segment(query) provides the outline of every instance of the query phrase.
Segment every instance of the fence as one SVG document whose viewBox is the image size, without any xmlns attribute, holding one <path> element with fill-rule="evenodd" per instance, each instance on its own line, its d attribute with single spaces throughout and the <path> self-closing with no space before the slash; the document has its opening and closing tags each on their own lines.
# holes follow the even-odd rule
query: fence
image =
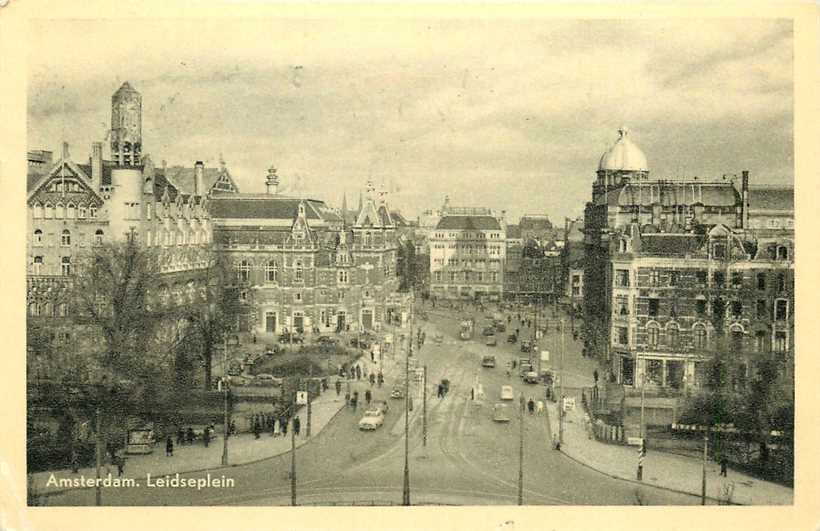
<svg viewBox="0 0 820 531">
<path fill-rule="evenodd" d="M 595 414 L 603 402 L 603 400 L 596 387 L 590 388 L 581 388 L 581 401 L 586 413 L 587 431 L 598 441 L 615 444 L 623 444 L 626 442 L 624 428 L 620 425 L 609 424 Z"/>
</svg>

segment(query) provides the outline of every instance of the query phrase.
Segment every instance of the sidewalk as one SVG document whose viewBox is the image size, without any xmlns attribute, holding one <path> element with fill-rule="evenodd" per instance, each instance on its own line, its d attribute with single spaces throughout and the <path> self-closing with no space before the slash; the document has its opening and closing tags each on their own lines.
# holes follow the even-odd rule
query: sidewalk
<svg viewBox="0 0 820 531">
<path fill-rule="evenodd" d="M 159 476 L 167 474 L 184 473 L 220 468 L 224 442 L 221 435 L 217 433 L 207 448 L 200 442 L 190 445 L 174 446 L 174 455 L 169 457 L 165 455 L 165 444 L 161 440 L 156 443 L 152 454 L 127 456 L 123 477 L 144 479 L 146 475 Z M 262 433 L 258 440 L 250 433 L 243 433 L 230 437 L 228 441 L 228 458 L 229 466 L 242 465 L 269 458 L 291 451 L 292 421 L 287 436 L 274 437 L 269 433 Z M 344 406 L 344 395 L 337 397 L 335 391 L 332 387 L 311 402 L 311 438 L 316 437 Z M 76 475 L 69 469 L 31 473 L 36 491 L 44 495 L 48 495 L 83 487 L 64 487 L 48 485 L 49 479 L 80 478 L 90 479 L 96 477 L 96 468 L 91 467 L 80 469 Z M 304 407 L 299 410 L 301 425 L 300 433 L 296 438 L 297 448 L 307 443 L 307 411 Z M 110 472 L 114 478 L 118 475 L 116 465 L 104 465 L 101 469 L 101 477 L 106 477 Z"/>
<path fill-rule="evenodd" d="M 638 447 L 608 444 L 591 439 L 587 434 L 583 410 L 580 406 L 567 413 L 564 419 L 564 436 L 561 451 L 570 458 L 607 475 L 620 479 L 700 496 L 702 480 L 702 460 L 649 450 L 643 461 L 643 482 L 638 482 L 636 478 L 638 453 Z M 719 476 L 719 464 L 709 461 L 707 465 L 707 503 L 713 504 L 726 498 L 724 489 L 733 487 L 732 503 L 744 505 L 789 505 L 793 503 L 793 489 L 746 475 L 730 469 L 727 478 Z M 558 404 L 550 401 L 547 405 L 551 431 L 556 437 L 559 432 Z"/>
</svg>

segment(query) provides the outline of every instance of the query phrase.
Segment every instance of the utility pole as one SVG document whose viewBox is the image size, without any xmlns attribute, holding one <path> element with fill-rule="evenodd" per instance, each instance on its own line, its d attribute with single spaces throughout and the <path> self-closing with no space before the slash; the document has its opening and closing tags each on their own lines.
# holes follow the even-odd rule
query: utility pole
<svg viewBox="0 0 820 531">
<path fill-rule="evenodd" d="M 563 386 L 565 374 L 564 373 L 564 353 L 565 349 L 564 330 L 564 319 L 562 318 L 560 322 L 561 336 L 561 362 L 559 386 L 560 399 L 559 404 L 559 443 L 563 445 L 563 428 L 564 406 L 563 400 L 564 400 Z"/>
<path fill-rule="evenodd" d="M 703 450 L 702 477 L 701 500 L 701 505 L 706 505 L 706 470 L 707 460 L 708 438 L 708 430 L 704 436 L 703 443 L 704 441 Z"/>
<path fill-rule="evenodd" d="M 520 428 L 519 433 L 519 460 L 518 483 L 518 505 L 523 505 L 523 478 L 524 470 L 523 466 L 524 452 L 524 416 L 525 400 L 522 392 L 520 396 L 519 419 Z"/>
<path fill-rule="evenodd" d="M 311 433 L 311 420 L 312 406 L 311 408 L 312 401 L 310 389 L 310 379 L 306 387 L 307 391 L 307 416 L 306 437 L 310 439 Z"/>
<path fill-rule="evenodd" d="M 293 425 L 291 425 L 291 443 L 292 441 L 291 453 L 291 506 L 297 506 L 296 497 L 296 456 L 295 452 L 296 448 L 295 443 L 295 430 Z M 296 408 L 296 388 L 293 393 L 292 406 L 292 415 L 295 420 Z"/>
<path fill-rule="evenodd" d="M 642 481 L 642 476 L 643 468 L 642 464 L 643 450 L 645 447 L 646 430 L 645 425 L 645 392 L 646 374 L 644 369 L 641 374 L 641 398 L 640 421 L 641 453 L 639 451 L 639 457 L 637 473 L 637 479 Z"/>
<path fill-rule="evenodd" d="M 101 472 L 102 450 L 101 419 L 101 412 L 99 406 L 96 409 L 96 446 L 95 450 L 96 458 L 96 475 L 95 498 L 95 502 L 96 506 L 101 506 L 101 495 L 100 476 Z"/>
<path fill-rule="evenodd" d="M 222 466 L 228 466 L 228 439 L 229 435 L 228 402 L 228 389 L 227 366 L 227 353 L 228 349 L 227 342 L 227 335 L 224 335 L 223 366 L 223 380 L 222 380 L 224 424 L 223 441 L 223 450 L 221 462 Z"/>
<path fill-rule="evenodd" d="M 405 456 L 403 482 L 403 498 L 402 505 L 407 506 L 411 506 L 410 497 L 409 462 L 409 402 L 410 398 L 409 391 L 409 359 L 412 352 L 413 326 L 411 325 L 408 347 L 405 366 Z"/>
<path fill-rule="evenodd" d="M 427 448 L 426 447 L 427 443 L 427 414 L 426 416 L 427 408 L 427 367 L 425 364 L 423 367 L 423 447 Z"/>
</svg>

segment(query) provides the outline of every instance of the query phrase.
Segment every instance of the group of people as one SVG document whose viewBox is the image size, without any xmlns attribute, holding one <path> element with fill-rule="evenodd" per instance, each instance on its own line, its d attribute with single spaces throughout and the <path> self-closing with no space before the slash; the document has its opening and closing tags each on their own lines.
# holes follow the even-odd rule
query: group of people
<svg viewBox="0 0 820 531">
<path fill-rule="evenodd" d="M 284 413 L 277 415 L 274 413 L 257 413 L 252 415 L 250 421 L 251 429 L 256 439 L 261 438 L 261 433 L 266 432 L 275 437 L 287 435 L 289 420 L 288 416 Z M 298 417 L 294 417 L 293 424 L 294 434 L 299 435 L 299 422 Z"/>
</svg>

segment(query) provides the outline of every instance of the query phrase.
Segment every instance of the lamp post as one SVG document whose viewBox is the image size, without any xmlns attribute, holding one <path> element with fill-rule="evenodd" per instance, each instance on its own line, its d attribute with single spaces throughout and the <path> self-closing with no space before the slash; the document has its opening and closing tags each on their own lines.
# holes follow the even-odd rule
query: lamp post
<svg viewBox="0 0 820 531">
<path fill-rule="evenodd" d="M 639 456 L 637 472 L 637 479 L 642 480 L 643 465 L 642 460 L 645 447 L 645 436 L 646 431 L 645 426 L 645 394 L 646 374 L 645 367 L 641 374 L 641 398 L 640 421 L 640 425 L 641 451 L 639 452 Z"/>
<path fill-rule="evenodd" d="M 223 362 L 223 379 L 222 383 L 223 399 L 224 426 L 223 439 L 223 449 L 221 462 L 222 466 L 228 466 L 228 438 L 229 434 L 228 405 L 228 392 L 227 361 L 227 336 L 223 336 L 224 341 Z"/>
<path fill-rule="evenodd" d="M 703 443 L 703 452 L 702 475 L 701 498 L 701 505 L 706 505 L 706 469 L 707 461 L 708 439 L 708 430 L 704 436 Z"/>
<path fill-rule="evenodd" d="M 99 507 L 102 503 L 101 500 L 101 492 L 100 479 L 102 455 L 101 415 L 101 411 L 99 407 L 96 408 L 95 431 L 96 438 L 95 443 L 96 478 L 95 491 L 95 505 Z"/>
<path fill-rule="evenodd" d="M 295 430 L 293 424 L 291 427 L 291 473 L 291 506 L 297 506 L 296 497 L 296 461 Z M 295 419 L 296 409 L 296 396 L 298 385 L 294 390 L 291 410 L 292 409 L 293 418 Z"/>
<path fill-rule="evenodd" d="M 565 349 L 564 332 L 564 321 L 562 317 L 560 322 L 561 336 L 561 355 L 559 387 L 560 398 L 559 405 L 559 443 L 563 445 L 563 426 L 564 408 L 563 404 L 564 396 L 563 390 L 564 370 L 564 353 Z"/>
<path fill-rule="evenodd" d="M 409 359 L 412 352 L 413 327 L 411 326 L 408 347 L 405 363 L 405 455 L 403 481 L 403 498 L 402 505 L 406 506 L 410 506 L 410 491 L 409 468 L 409 402 L 410 398 L 409 391 Z"/>
<path fill-rule="evenodd" d="M 524 416 L 525 400 L 522 392 L 520 396 L 519 419 L 520 428 L 519 431 L 519 460 L 518 483 L 518 505 L 523 505 L 523 478 L 524 470 L 523 466 L 524 452 Z"/>
<path fill-rule="evenodd" d="M 423 442 L 423 447 L 427 448 L 426 447 L 427 443 L 427 382 L 427 367 L 425 364 L 423 367 Z"/>
</svg>

